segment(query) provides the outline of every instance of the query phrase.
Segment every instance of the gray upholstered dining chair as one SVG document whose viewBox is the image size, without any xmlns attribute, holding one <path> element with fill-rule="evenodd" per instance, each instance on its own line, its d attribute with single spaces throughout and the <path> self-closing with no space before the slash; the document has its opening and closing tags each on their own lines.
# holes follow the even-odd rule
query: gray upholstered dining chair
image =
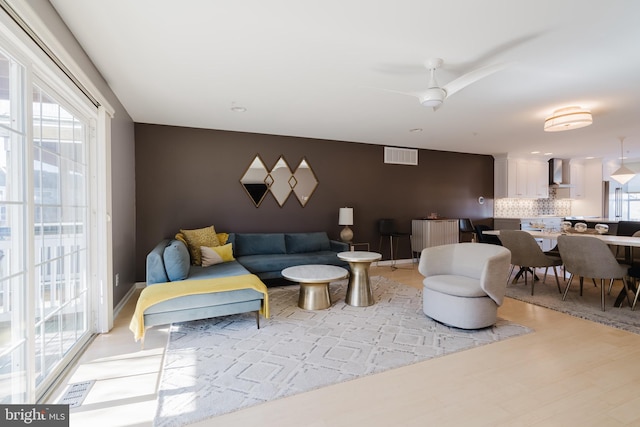
<svg viewBox="0 0 640 427">
<path fill-rule="evenodd" d="M 605 279 L 612 280 L 618 279 L 622 280 L 628 298 L 628 288 L 626 277 L 629 266 L 618 262 L 608 245 L 600 239 L 590 236 L 566 235 L 562 235 L 558 237 L 558 246 L 566 271 L 570 272 L 572 275 L 568 282 L 563 295 L 564 301 L 574 276 L 580 277 L 580 294 L 582 294 L 583 277 L 589 277 L 593 279 L 600 279 L 601 293 L 601 309 L 605 312 Z M 631 301 L 629 301 L 631 307 Z"/>
<path fill-rule="evenodd" d="M 509 276 L 509 280 L 516 265 L 520 267 L 525 279 L 525 285 L 527 285 L 527 274 L 529 269 L 540 268 L 545 267 L 545 273 L 543 283 L 546 277 L 549 266 L 553 268 L 559 293 L 562 292 L 559 281 L 556 267 L 562 265 L 562 259 L 558 257 L 547 255 L 540 247 L 532 235 L 525 231 L 517 230 L 501 230 L 499 237 L 504 247 L 510 250 L 512 255 L 511 260 L 512 265 Z M 535 273 L 532 273 L 531 288 L 531 295 L 534 294 Z"/>
</svg>

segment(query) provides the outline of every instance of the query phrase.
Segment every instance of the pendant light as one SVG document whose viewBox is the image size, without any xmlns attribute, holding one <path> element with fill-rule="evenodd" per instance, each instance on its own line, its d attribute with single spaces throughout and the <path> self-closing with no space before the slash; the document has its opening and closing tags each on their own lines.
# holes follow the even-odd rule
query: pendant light
<svg viewBox="0 0 640 427">
<path fill-rule="evenodd" d="M 619 137 L 621 145 L 621 164 L 620 168 L 610 175 L 612 179 L 616 180 L 618 182 L 622 185 L 626 184 L 630 180 L 635 176 L 635 172 L 628 168 L 624 166 L 623 142 L 625 138 L 623 137 Z"/>
</svg>

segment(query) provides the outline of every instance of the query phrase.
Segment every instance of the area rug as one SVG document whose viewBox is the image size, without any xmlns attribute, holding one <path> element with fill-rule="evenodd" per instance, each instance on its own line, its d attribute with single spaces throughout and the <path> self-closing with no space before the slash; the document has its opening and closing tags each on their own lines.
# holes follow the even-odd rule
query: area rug
<svg viewBox="0 0 640 427">
<path fill-rule="evenodd" d="M 537 281 L 534 288 L 534 296 L 531 295 L 531 285 L 530 281 L 525 287 L 524 280 L 509 284 L 506 291 L 506 296 L 515 299 L 561 312 L 577 317 L 638 334 L 640 334 L 640 310 L 631 311 L 626 299 L 621 307 L 613 307 L 614 302 L 622 287 L 621 281 L 616 281 L 610 295 L 606 295 L 604 313 L 601 309 L 601 296 L 599 279 L 597 288 L 590 279 L 585 279 L 582 297 L 579 293 L 579 281 L 574 279 L 564 302 L 558 290 L 552 271 L 544 283 Z M 560 282 L 562 292 L 564 292 L 566 284 L 561 277 Z M 608 291 L 608 280 L 604 283 Z"/>
<path fill-rule="evenodd" d="M 331 283 L 332 306 L 327 310 L 307 311 L 297 308 L 299 287 L 295 285 L 269 288 L 271 318 L 261 320 L 261 329 L 257 330 L 254 314 L 239 315 L 175 324 L 171 327 L 158 394 L 158 404 L 154 425 L 158 427 L 180 426 L 276 399 L 418 362 L 528 333 L 531 329 L 500 319 L 495 326 L 476 331 L 467 331 L 445 326 L 426 317 L 422 311 L 422 291 L 381 277 L 371 278 L 375 304 L 369 307 L 353 307 L 345 304 L 346 281 Z"/>
</svg>

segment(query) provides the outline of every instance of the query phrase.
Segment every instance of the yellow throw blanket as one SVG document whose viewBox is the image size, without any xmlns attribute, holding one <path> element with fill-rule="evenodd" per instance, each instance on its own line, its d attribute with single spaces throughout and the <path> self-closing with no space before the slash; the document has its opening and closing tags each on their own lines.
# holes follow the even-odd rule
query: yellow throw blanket
<svg viewBox="0 0 640 427">
<path fill-rule="evenodd" d="M 264 298 L 260 312 L 265 318 L 269 318 L 269 309 L 267 287 L 256 275 L 250 274 L 245 275 L 216 278 L 170 282 L 151 285 L 143 289 L 137 302 L 136 308 L 129 327 L 133 333 L 136 341 L 144 337 L 145 332 L 144 319 L 144 314 L 145 310 L 155 304 L 175 298 L 183 296 L 245 289 L 253 289 L 264 294 Z"/>
</svg>

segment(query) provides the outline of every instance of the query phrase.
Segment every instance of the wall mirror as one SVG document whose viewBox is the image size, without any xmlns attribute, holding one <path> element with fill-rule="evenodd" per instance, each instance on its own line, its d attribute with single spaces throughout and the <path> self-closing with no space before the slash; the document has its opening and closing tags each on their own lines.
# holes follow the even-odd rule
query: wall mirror
<svg viewBox="0 0 640 427">
<path fill-rule="evenodd" d="M 302 207 L 306 205 L 318 185 L 318 181 L 308 161 L 303 157 L 293 174 L 283 155 L 279 157 L 273 168 L 269 171 L 260 156 L 256 155 L 240 180 L 242 186 L 256 207 L 260 206 L 267 193 L 271 193 L 281 208 L 293 191 Z"/>
<path fill-rule="evenodd" d="M 259 206 L 266 195 L 269 189 L 268 185 L 267 185 L 269 173 L 264 163 L 258 154 L 254 159 L 247 169 L 245 173 L 240 180 L 243 187 L 257 208 Z"/>
<path fill-rule="evenodd" d="M 298 166 L 291 179 L 291 185 L 296 196 L 300 204 L 304 207 L 310 198 L 318 184 L 318 181 L 307 160 L 303 158 Z"/>
<path fill-rule="evenodd" d="M 270 173 L 272 181 L 269 189 L 281 208 L 284 205 L 292 190 L 290 183 L 290 179 L 292 175 L 291 169 L 282 155 L 277 161 Z"/>
</svg>

